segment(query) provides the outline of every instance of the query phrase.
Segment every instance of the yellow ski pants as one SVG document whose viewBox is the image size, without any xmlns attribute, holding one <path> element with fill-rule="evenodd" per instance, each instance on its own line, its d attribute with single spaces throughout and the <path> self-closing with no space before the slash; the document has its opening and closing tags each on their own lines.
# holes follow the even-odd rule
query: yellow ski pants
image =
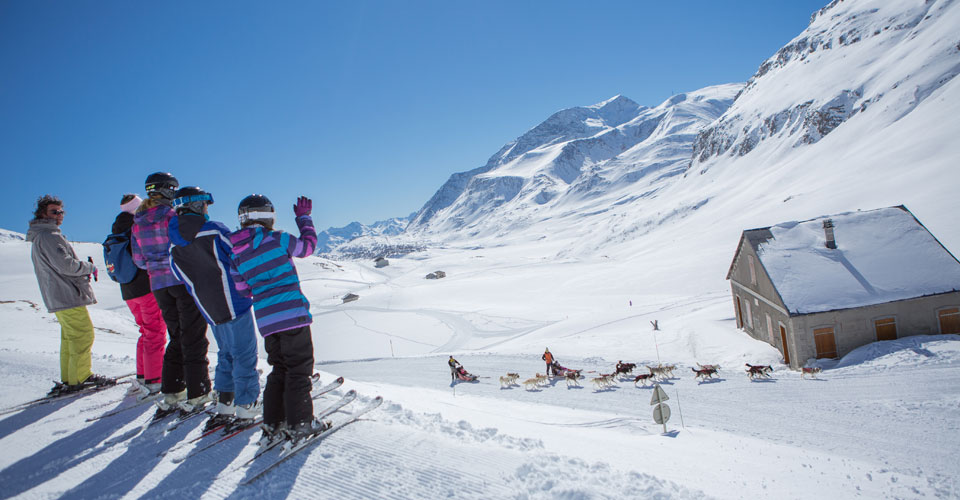
<svg viewBox="0 0 960 500">
<path fill-rule="evenodd" d="M 82 306 L 54 313 L 61 326 L 61 346 L 60 350 L 61 376 L 63 382 L 70 385 L 75 385 L 84 381 L 92 374 L 91 367 L 91 352 L 94 339 L 94 328 L 86 307 Z"/>
</svg>

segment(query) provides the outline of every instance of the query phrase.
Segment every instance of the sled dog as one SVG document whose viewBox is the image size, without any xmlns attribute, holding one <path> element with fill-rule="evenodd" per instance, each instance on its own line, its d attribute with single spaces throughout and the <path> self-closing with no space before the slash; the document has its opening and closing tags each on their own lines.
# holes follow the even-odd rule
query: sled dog
<svg viewBox="0 0 960 500">
<path fill-rule="evenodd" d="M 640 374 L 635 377 L 633 383 L 634 381 L 635 387 L 638 382 L 642 382 L 643 386 L 647 386 L 647 381 L 653 377 L 653 375 L 648 373 L 649 374 Z"/>
<path fill-rule="evenodd" d="M 771 365 L 752 365 L 746 362 L 747 369 L 747 373 L 749 378 L 754 379 L 758 377 L 770 378 L 770 375 L 773 371 Z"/>
<path fill-rule="evenodd" d="M 705 380 L 708 378 L 713 378 L 713 375 L 717 373 L 715 369 L 701 369 L 691 368 L 691 370 L 695 372 L 695 379 Z"/>
<path fill-rule="evenodd" d="M 817 374 L 821 373 L 822 369 L 819 367 L 803 367 L 801 370 L 801 378 L 805 378 L 806 375 L 810 375 L 813 378 L 817 378 Z"/>
<path fill-rule="evenodd" d="M 500 376 L 499 379 L 501 388 L 507 388 L 517 384 L 517 380 L 519 379 L 519 374 L 515 373 L 508 373 L 504 376 Z"/>
<path fill-rule="evenodd" d="M 609 388 L 613 386 L 613 374 L 602 374 L 598 377 L 592 378 L 591 381 L 598 390 Z"/>
<path fill-rule="evenodd" d="M 533 377 L 535 378 L 530 378 L 523 381 L 522 384 L 526 390 L 530 391 L 539 387 L 540 383 L 538 377 Z"/>
</svg>

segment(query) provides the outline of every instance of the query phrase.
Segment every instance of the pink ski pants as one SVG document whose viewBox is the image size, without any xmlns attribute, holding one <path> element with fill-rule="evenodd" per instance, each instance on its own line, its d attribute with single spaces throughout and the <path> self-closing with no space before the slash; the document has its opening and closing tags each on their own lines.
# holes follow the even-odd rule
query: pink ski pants
<svg viewBox="0 0 960 500">
<path fill-rule="evenodd" d="M 153 293 L 148 293 L 140 297 L 128 300 L 126 302 L 134 317 L 137 324 L 140 328 L 141 335 L 137 343 L 136 372 L 138 377 L 142 376 L 147 381 L 159 381 L 161 376 L 166 339 L 166 325 Z"/>
</svg>

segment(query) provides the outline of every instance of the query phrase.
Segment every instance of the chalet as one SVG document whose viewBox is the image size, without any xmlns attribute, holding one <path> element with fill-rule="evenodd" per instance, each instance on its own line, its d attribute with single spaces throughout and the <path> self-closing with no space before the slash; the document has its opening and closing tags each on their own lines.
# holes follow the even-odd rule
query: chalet
<svg viewBox="0 0 960 500">
<path fill-rule="evenodd" d="M 425 276 L 426 279 L 441 279 L 446 277 L 446 273 L 443 271 L 438 270 L 434 272 L 430 273 Z"/>
<path fill-rule="evenodd" d="M 728 273 L 738 326 L 755 338 L 769 343 L 780 350 L 786 363 L 795 368 L 803 366 L 808 358 L 838 358 L 865 344 L 912 335 L 960 334 L 960 263 L 903 205 L 875 210 L 853 212 L 744 231 Z"/>
<path fill-rule="evenodd" d="M 358 295 L 352 293 L 348 293 L 342 297 L 342 303 L 346 303 L 355 301 L 359 299 Z"/>
<path fill-rule="evenodd" d="M 375 264 L 375 268 L 380 268 L 385 267 L 389 265 L 389 262 L 387 258 L 381 256 L 381 257 L 376 258 L 374 262 Z"/>
</svg>

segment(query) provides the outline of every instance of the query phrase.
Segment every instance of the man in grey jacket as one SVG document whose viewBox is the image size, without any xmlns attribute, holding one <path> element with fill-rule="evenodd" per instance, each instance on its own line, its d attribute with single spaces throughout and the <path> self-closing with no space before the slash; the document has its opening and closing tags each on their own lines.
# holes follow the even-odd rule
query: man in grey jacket
<svg viewBox="0 0 960 500">
<path fill-rule="evenodd" d="M 92 261 L 80 261 L 73 248 L 61 233 L 59 228 L 64 218 L 63 202 L 55 196 L 45 195 L 39 199 L 26 239 L 32 243 L 32 260 L 43 300 L 49 312 L 55 314 L 61 326 L 61 350 L 60 354 L 62 383 L 57 383 L 49 394 L 54 395 L 66 392 L 72 392 L 90 386 L 113 385 L 117 380 L 91 373 L 91 351 L 94 338 L 94 330 L 86 305 L 97 303 L 90 282 L 90 274 L 96 275 L 97 271 Z"/>
</svg>

